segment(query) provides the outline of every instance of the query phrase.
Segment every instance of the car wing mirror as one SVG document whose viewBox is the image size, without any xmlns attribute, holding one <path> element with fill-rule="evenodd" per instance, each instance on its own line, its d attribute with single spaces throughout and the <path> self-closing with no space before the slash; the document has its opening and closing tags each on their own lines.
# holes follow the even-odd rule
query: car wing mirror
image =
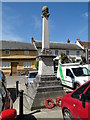
<svg viewBox="0 0 90 120">
<path fill-rule="evenodd" d="M 8 109 L 3 111 L 2 111 L 0 115 L 0 120 L 14 120 L 16 118 L 17 114 L 16 110 L 14 109 Z"/>
</svg>

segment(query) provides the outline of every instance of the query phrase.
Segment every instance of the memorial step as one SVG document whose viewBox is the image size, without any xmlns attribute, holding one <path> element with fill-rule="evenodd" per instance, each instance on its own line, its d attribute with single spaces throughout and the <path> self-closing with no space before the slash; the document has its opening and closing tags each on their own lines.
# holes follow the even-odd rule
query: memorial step
<svg viewBox="0 0 90 120">
<path fill-rule="evenodd" d="M 43 81 L 39 83 L 39 87 L 50 86 L 60 85 L 62 83 L 60 81 L 56 80 L 52 81 Z"/>
<path fill-rule="evenodd" d="M 38 76 L 36 77 L 37 81 L 38 79 L 41 81 L 48 81 L 56 80 L 58 78 L 54 75 L 51 76 L 47 75 L 43 75 L 41 78 L 41 80 L 40 80 L 40 76 Z"/>
<path fill-rule="evenodd" d="M 53 92 L 54 91 L 63 90 L 63 88 L 60 84 L 59 86 L 51 86 L 43 87 L 39 87 L 37 88 L 37 92 L 43 92 L 52 91 Z"/>
</svg>

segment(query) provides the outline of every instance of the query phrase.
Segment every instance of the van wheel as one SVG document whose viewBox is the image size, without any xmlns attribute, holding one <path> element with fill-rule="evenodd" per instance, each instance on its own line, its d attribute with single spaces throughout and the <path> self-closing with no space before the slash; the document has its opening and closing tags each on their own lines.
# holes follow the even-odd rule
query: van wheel
<svg viewBox="0 0 90 120">
<path fill-rule="evenodd" d="M 63 114 L 63 116 L 64 120 L 74 120 L 73 117 L 68 109 L 64 109 Z"/>
<path fill-rule="evenodd" d="M 75 89 L 79 87 L 81 85 L 77 83 L 75 85 Z"/>
</svg>

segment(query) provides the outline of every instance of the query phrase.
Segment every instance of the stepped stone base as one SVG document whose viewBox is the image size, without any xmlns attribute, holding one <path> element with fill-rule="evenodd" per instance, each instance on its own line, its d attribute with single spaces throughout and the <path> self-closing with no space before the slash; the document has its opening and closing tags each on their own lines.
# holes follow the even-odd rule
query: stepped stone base
<svg viewBox="0 0 90 120">
<path fill-rule="evenodd" d="M 60 96 L 62 97 L 65 93 L 62 86 L 60 85 L 60 81 L 57 80 L 55 76 L 56 75 L 49 76 L 45 75 L 43 76 L 39 76 L 39 74 L 36 78 L 35 82 L 34 80 L 34 86 L 33 84 L 34 88 L 34 89 L 36 92 L 35 93 L 33 102 L 31 106 L 31 110 L 40 109 L 41 108 L 45 108 L 45 104 L 44 106 L 45 102 L 45 101 L 48 97 L 49 98 L 53 99 L 54 103 L 56 103 L 56 99 L 59 95 Z"/>
</svg>

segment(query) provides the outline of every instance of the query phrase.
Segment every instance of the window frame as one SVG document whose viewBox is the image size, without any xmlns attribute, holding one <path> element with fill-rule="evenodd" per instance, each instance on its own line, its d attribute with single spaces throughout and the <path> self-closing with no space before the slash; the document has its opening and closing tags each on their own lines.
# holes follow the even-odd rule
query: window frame
<svg viewBox="0 0 90 120">
<path fill-rule="evenodd" d="M 79 56 L 80 56 L 80 51 L 78 51 L 80 50 L 76 51 L 76 55 Z"/>
<path fill-rule="evenodd" d="M 23 65 L 24 68 L 32 68 L 32 62 L 24 62 Z"/>
<path fill-rule="evenodd" d="M 59 52 L 58 50 L 55 50 L 55 55 L 58 56 Z"/>
<path fill-rule="evenodd" d="M 6 69 L 11 68 L 11 63 L 9 62 L 2 62 L 2 69 L 5 68 Z M 4 66 L 4 64 L 5 64 L 5 65 Z"/>
<path fill-rule="evenodd" d="M 27 50 L 25 50 L 24 53 L 24 55 L 29 55 L 29 51 Z"/>
<path fill-rule="evenodd" d="M 66 76 L 68 76 L 72 78 L 74 78 L 74 76 L 70 69 L 66 69 Z M 70 71 L 71 75 L 67 75 L 67 71 Z"/>
<path fill-rule="evenodd" d="M 8 49 L 4 51 L 5 56 L 6 55 L 10 55 L 10 49 L 9 51 Z"/>
<path fill-rule="evenodd" d="M 70 53 L 70 51 L 68 50 L 66 50 L 66 55 L 69 55 Z"/>
</svg>

